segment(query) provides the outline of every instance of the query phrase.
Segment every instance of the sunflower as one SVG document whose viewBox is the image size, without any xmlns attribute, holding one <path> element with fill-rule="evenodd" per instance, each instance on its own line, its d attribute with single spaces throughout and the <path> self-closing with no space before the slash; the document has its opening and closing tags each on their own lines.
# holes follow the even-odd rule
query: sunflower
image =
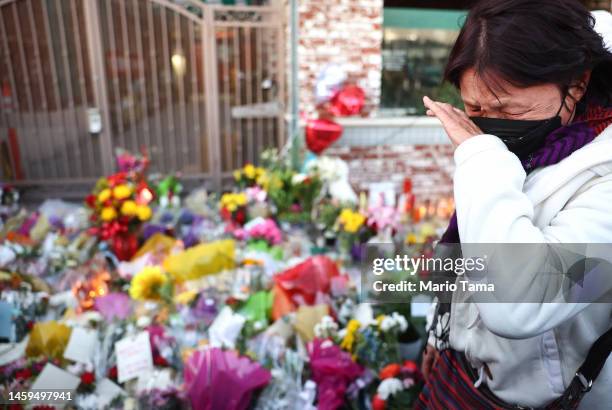
<svg viewBox="0 0 612 410">
<path fill-rule="evenodd" d="M 162 271 L 161 267 L 157 266 L 147 266 L 134 276 L 130 285 L 129 293 L 132 298 L 136 300 L 157 300 L 161 299 L 161 288 L 167 283 L 168 279 L 166 275 Z"/>
</svg>

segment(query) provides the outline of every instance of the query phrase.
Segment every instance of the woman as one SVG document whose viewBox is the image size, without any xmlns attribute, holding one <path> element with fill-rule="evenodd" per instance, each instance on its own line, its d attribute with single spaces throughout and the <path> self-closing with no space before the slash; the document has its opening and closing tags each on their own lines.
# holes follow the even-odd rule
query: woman
<svg viewBox="0 0 612 410">
<path fill-rule="evenodd" d="M 424 96 L 428 115 L 437 117 L 455 146 L 456 173 L 454 181 L 456 212 L 441 242 L 484 243 L 612 243 L 612 55 L 594 29 L 591 15 L 578 0 L 483 0 L 471 9 L 450 56 L 444 77 L 460 89 L 466 112 Z M 474 409 L 532 407 L 601 409 L 612 408 L 612 360 L 606 361 L 612 342 L 612 305 L 602 303 L 550 307 L 546 303 L 496 304 L 453 303 L 438 305 L 423 363 L 426 385 L 415 408 Z M 452 295 L 454 302 L 463 300 L 459 291 Z M 589 351 L 598 353 L 586 360 Z M 602 366 L 598 378 L 590 383 Z"/>
</svg>

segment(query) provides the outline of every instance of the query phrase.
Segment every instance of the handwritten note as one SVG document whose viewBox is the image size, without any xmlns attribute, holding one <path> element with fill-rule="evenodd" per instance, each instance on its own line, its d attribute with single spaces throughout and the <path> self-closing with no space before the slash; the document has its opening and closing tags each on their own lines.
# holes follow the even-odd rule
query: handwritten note
<svg viewBox="0 0 612 410">
<path fill-rule="evenodd" d="M 117 360 L 118 382 L 121 383 L 138 377 L 153 370 L 153 364 L 151 348 L 148 332 L 144 331 L 133 336 L 129 336 L 115 343 L 115 349 Z"/>
</svg>

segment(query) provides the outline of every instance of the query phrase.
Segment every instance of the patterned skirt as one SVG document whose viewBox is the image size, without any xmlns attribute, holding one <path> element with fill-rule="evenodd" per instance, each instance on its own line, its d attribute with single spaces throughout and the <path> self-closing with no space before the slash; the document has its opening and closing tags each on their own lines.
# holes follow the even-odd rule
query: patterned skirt
<svg viewBox="0 0 612 410">
<path fill-rule="evenodd" d="M 466 360 L 462 353 L 449 349 L 440 352 L 440 356 L 414 406 L 414 410 L 478 410 L 517 409 L 526 408 L 507 404 L 495 397 L 485 385 L 479 388 L 474 387 L 474 381 L 473 377 L 466 368 Z M 570 397 L 561 397 L 543 408 L 549 410 L 558 409 L 576 409 L 579 403 L 578 395 L 575 395 L 573 401 Z"/>
</svg>

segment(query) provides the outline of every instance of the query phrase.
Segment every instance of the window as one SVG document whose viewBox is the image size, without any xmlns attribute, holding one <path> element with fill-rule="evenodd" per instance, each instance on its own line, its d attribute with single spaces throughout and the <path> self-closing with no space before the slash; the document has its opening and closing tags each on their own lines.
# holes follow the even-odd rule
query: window
<svg viewBox="0 0 612 410">
<path fill-rule="evenodd" d="M 450 84 L 442 84 L 442 75 L 448 56 L 465 16 L 465 11 L 386 7 L 384 11 L 382 55 L 383 59 L 381 94 L 381 114 L 390 116 L 415 115 L 425 115 L 421 96 L 426 95 L 461 106 L 461 102 L 457 91 Z"/>
</svg>

